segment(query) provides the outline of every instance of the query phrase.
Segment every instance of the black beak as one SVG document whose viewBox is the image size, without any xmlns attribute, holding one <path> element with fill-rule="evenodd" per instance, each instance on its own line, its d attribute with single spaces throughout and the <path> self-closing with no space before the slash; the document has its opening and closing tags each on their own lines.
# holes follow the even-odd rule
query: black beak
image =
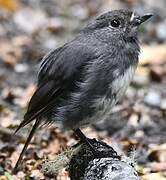
<svg viewBox="0 0 166 180">
<path fill-rule="evenodd" d="M 144 22 L 146 21 L 154 15 L 149 13 L 147 14 L 146 14 L 142 16 L 138 16 L 132 15 L 131 20 L 131 24 L 132 22 L 133 26 L 138 26 Z"/>
<path fill-rule="evenodd" d="M 154 15 L 151 14 L 146 14 L 141 17 L 140 18 L 141 23 L 145 22 L 146 21 Z"/>
</svg>

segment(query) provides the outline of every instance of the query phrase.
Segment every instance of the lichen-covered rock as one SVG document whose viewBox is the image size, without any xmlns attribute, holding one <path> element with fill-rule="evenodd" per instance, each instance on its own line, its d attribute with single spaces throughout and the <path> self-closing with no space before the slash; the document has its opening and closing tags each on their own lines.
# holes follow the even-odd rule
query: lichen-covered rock
<svg viewBox="0 0 166 180">
<path fill-rule="evenodd" d="M 99 159 L 95 159 L 89 163 L 88 167 L 85 170 L 84 177 L 80 180 L 139 180 L 137 173 L 133 167 L 125 162 L 108 158 L 103 158 Z"/>
<path fill-rule="evenodd" d="M 92 139 L 91 142 L 96 150 L 100 153 L 96 156 L 87 145 L 83 144 L 79 152 L 73 156 L 70 162 L 69 167 L 69 172 L 71 180 L 127 180 L 139 180 L 137 173 L 132 165 L 124 161 L 118 156 L 116 151 L 110 146 L 103 142 Z"/>
</svg>

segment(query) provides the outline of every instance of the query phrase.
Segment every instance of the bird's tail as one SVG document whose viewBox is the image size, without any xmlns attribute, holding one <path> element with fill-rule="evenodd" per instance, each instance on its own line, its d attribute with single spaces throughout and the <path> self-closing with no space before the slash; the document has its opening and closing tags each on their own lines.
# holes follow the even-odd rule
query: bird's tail
<svg viewBox="0 0 166 180">
<path fill-rule="evenodd" d="M 25 144 L 19 157 L 17 161 L 13 170 L 13 173 L 17 172 L 18 167 L 23 157 L 24 153 L 25 153 L 28 146 L 36 130 L 39 126 L 40 123 L 38 119 L 35 121 L 35 123 L 32 128 L 27 139 Z"/>
</svg>

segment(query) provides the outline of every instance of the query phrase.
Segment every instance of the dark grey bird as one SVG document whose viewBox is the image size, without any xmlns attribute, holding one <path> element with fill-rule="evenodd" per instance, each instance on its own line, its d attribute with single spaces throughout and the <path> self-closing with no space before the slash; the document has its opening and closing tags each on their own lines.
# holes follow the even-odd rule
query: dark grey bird
<svg viewBox="0 0 166 180">
<path fill-rule="evenodd" d="M 139 47 L 137 36 L 137 30 L 139 25 L 151 17 L 151 14 L 147 14 L 140 16 L 128 10 L 115 10 L 113 11 L 107 12 L 94 19 L 85 27 L 81 31 L 73 40 L 65 44 L 61 47 L 52 51 L 45 56 L 41 62 L 38 77 L 38 82 L 37 89 L 30 100 L 28 108 L 23 120 L 16 131 L 35 120 L 35 123 L 33 127 L 17 162 L 15 168 L 16 169 L 37 127 L 42 124 L 49 123 L 54 123 L 63 130 L 68 130 L 73 129 L 82 141 L 86 142 L 89 146 L 93 148 L 88 138 L 83 134 L 79 128 L 84 125 L 90 124 L 108 117 L 112 108 L 124 94 L 128 86 L 131 81 L 138 63 Z"/>
</svg>

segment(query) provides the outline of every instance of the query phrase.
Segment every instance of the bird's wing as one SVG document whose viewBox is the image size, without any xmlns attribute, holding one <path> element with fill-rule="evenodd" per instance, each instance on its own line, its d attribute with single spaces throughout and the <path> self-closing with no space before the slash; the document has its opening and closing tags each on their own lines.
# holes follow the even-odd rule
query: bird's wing
<svg viewBox="0 0 166 180">
<path fill-rule="evenodd" d="M 90 60 L 96 58 L 93 56 L 95 56 L 91 49 L 90 50 L 87 46 L 80 43 L 75 43 L 77 44 L 67 44 L 62 47 L 55 50 L 51 52 L 43 58 L 43 59 L 40 66 L 38 77 L 38 85 L 37 89 L 31 99 L 29 103 L 28 109 L 24 117 L 24 119 L 19 126 L 16 131 L 17 131 L 22 127 L 28 124 L 29 123 L 33 120 L 50 110 L 51 107 L 56 104 L 56 99 L 58 98 L 65 93 L 70 92 L 73 88 L 75 86 L 75 82 L 79 80 L 83 70 L 86 65 Z"/>
</svg>

